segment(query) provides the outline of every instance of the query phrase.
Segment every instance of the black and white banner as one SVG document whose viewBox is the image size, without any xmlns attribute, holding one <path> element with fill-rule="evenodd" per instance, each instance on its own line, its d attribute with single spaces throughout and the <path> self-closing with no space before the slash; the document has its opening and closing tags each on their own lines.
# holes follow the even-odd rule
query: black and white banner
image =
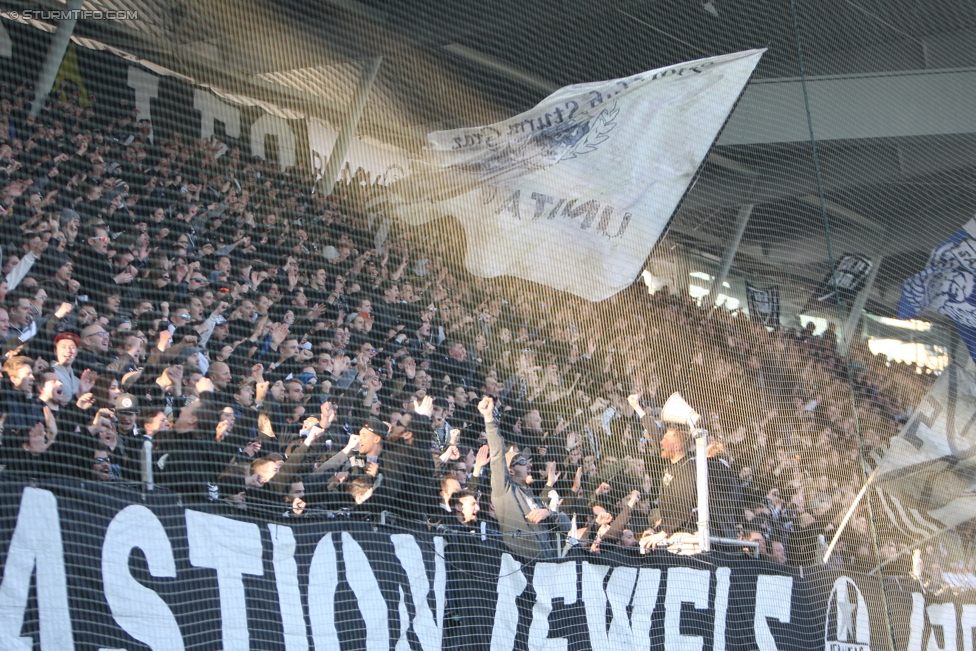
<svg viewBox="0 0 976 651">
<path fill-rule="evenodd" d="M 820 566 L 806 571 L 811 597 L 811 614 L 814 619 L 813 628 L 819 647 L 825 651 L 882 651 L 891 650 L 890 631 L 885 613 L 883 592 L 880 582 L 875 578 L 863 575 L 843 574 Z"/>
<path fill-rule="evenodd" d="M 970 593 L 968 598 L 953 599 L 927 594 L 916 585 L 912 591 L 890 581 L 886 586 L 889 603 L 893 613 L 891 623 L 894 633 L 896 651 L 972 651 L 976 638 L 976 595 Z"/>
<path fill-rule="evenodd" d="M 659 552 L 647 556 L 580 552 L 559 562 L 524 565 L 491 541 L 354 522 L 317 520 L 268 522 L 239 516 L 237 511 L 182 509 L 168 493 L 143 496 L 120 488 L 64 483 L 38 486 L 0 485 L 0 558 L 4 563 L 0 594 L 0 649 L 81 649 L 85 648 L 177 650 L 190 648 L 259 649 L 446 649 L 450 648 L 541 649 L 693 648 L 698 649 L 807 649 L 807 598 L 800 578 L 783 567 L 740 557 L 690 558 Z"/>
<path fill-rule="evenodd" d="M 138 108 L 138 120 L 149 120 L 152 130 L 152 141 L 157 145 L 177 132 L 185 137 L 206 139 L 212 135 L 229 147 L 240 146 L 242 153 L 277 162 L 281 171 L 293 166 L 309 167 L 308 135 L 304 116 L 253 98 L 229 94 L 194 83 L 192 79 L 145 61 L 128 59 L 112 48 L 96 50 L 72 44 L 78 73 L 70 79 L 89 96 L 96 97 L 95 113 L 117 117 Z M 14 88 L 24 81 L 34 84 L 38 77 L 43 59 L 37 52 L 46 52 L 50 34 L 19 22 L 3 20 L 0 25 L 10 44 L 9 55 L 0 50 L 0 78 Z"/>
<path fill-rule="evenodd" d="M 864 286 L 873 264 L 869 257 L 858 254 L 845 254 L 835 263 L 832 271 L 828 273 L 808 302 L 807 309 L 817 308 L 836 310 L 838 303 L 846 308 L 850 307 L 858 293 Z"/>
<path fill-rule="evenodd" d="M 699 651 L 880 651 L 891 648 L 890 633 L 894 629 L 898 651 L 972 651 L 976 607 L 889 589 L 886 603 L 878 582 L 867 577 L 808 571 L 806 579 L 788 567 L 737 555 L 677 556 L 664 551 L 644 555 L 609 549 L 599 555 L 577 550 L 559 562 L 522 563 L 493 540 L 459 533 L 438 533 L 350 520 L 259 520 L 234 509 L 184 509 L 169 493 L 141 494 L 135 489 L 66 482 L 36 485 L 0 484 L 0 649 L 146 649 L 174 651 L 189 649 L 345 649 L 434 651 L 440 649 L 559 650 L 685 649 Z M 895 619 L 908 626 L 889 628 Z"/>
<path fill-rule="evenodd" d="M 773 286 L 763 289 L 754 286 L 747 282 L 746 286 L 750 319 L 771 327 L 779 327 L 780 321 L 779 286 Z"/>
<path fill-rule="evenodd" d="M 406 176 L 411 170 L 411 158 L 408 152 L 390 145 L 381 144 L 375 141 L 368 141 L 358 138 L 351 138 L 343 164 L 352 173 L 362 170 L 367 176 L 362 180 L 369 184 L 389 185 Z M 317 181 L 320 178 L 331 156 L 339 135 L 331 126 L 318 119 L 310 117 L 307 121 L 308 144 L 311 161 L 311 169 Z"/>
</svg>

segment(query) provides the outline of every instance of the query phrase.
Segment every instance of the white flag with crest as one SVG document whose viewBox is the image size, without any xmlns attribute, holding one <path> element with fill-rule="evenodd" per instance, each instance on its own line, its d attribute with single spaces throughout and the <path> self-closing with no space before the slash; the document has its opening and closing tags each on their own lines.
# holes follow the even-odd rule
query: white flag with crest
<svg viewBox="0 0 976 651">
<path fill-rule="evenodd" d="M 765 50 L 754 50 L 679 64 L 615 80 L 569 86 L 555 92 L 532 109 L 499 124 L 430 133 L 429 163 L 396 186 L 395 215 L 411 223 L 420 223 L 453 214 L 464 227 L 467 243 L 465 262 L 469 271 L 483 277 L 510 275 L 542 283 L 598 302 L 631 285 L 695 176 Z"/>
</svg>

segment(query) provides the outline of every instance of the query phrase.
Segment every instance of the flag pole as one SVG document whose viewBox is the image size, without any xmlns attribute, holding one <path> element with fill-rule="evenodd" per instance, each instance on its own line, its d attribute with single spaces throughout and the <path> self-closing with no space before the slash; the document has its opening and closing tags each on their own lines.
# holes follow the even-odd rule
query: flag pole
<svg viewBox="0 0 976 651">
<path fill-rule="evenodd" d="M 875 469 L 868 478 L 845 515 L 826 550 L 824 553 L 823 562 L 827 563 L 838 541 L 840 536 L 845 529 L 858 505 L 863 498 L 877 473 L 877 469 Z"/>
</svg>

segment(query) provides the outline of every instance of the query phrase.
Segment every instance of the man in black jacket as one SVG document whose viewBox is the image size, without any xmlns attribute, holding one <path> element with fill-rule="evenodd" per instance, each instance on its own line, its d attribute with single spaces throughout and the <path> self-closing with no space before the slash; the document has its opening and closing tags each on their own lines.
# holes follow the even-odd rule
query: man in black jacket
<svg viewBox="0 0 976 651">
<path fill-rule="evenodd" d="M 21 429 L 29 429 L 39 422 L 45 423 L 44 405 L 33 395 L 34 377 L 32 370 L 33 361 L 30 357 L 14 356 L 4 362 L 2 369 L 7 378 L 0 380 L 0 397 L 3 401 L 3 409 L 6 414 L 5 426 L 10 431 Z"/>
<path fill-rule="evenodd" d="M 670 462 L 665 469 L 661 479 L 658 507 L 661 516 L 657 531 L 672 535 L 678 532 L 692 532 L 696 530 L 693 513 L 697 505 L 696 467 L 693 458 L 687 456 L 689 435 L 681 429 L 669 428 L 660 441 L 661 457 Z"/>
<path fill-rule="evenodd" d="M 80 339 L 81 345 L 74 363 L 74 368 L 89 369 L 100 374 L 109 372 L 107 367 L 112 361 L 109 352 L 110 337 L 105 328 L 97 324 L 92 324 L 82 329 Z"/>
<path fill-rule="evenodd" d="M 383 467 L 384 483 L 381 503 L 384 508 L 405 519 L 442 516 L 436 500 L 435 479 L 435 466 L 430 451 L 431 426 L 430 419 L 421 414 L 407 412 L 393 427 L 384 444 L 383 455 Z"/>
<path fill-rule="evenodd" d="M 81 284 L 81 293 L 90 296 L 102 295 L 107 287 L 114 285 L 128 285 L 133 282 L 134 276 L 130 268 L 119 273 L 108 257 L 110 240 L 105 226 L 93 225 L 88 227 L 85 242 L 87 246 L 80 250 L 74 263 L 74 276 Z"/>
</svg>

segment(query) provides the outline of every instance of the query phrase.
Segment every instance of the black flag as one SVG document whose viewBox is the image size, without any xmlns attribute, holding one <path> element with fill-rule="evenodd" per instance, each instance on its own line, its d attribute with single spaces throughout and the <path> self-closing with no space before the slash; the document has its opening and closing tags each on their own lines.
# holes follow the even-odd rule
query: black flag
<svg viewBox="0 0 976 651">
<path fill-rule="evenodd" d="M 823 280 L 807 304 L 806 309 L 829 309 L 838 305 L 838 294 L 840 303 L 846 308 L 850 308 L 855 298 L 864 285 L 873 265 L 872 261 L 868 257 L 858 254 L 845 254 L 835 264 L 833 269 Z"/>
<path fill-rule="evenodd" d="M 750 318 L 766 326 L 778 327 L 780 322 L 779 287 L 773 286 L 763 289 L 754 286 L 747 282 L 746 285 Z"/>
</svg>

